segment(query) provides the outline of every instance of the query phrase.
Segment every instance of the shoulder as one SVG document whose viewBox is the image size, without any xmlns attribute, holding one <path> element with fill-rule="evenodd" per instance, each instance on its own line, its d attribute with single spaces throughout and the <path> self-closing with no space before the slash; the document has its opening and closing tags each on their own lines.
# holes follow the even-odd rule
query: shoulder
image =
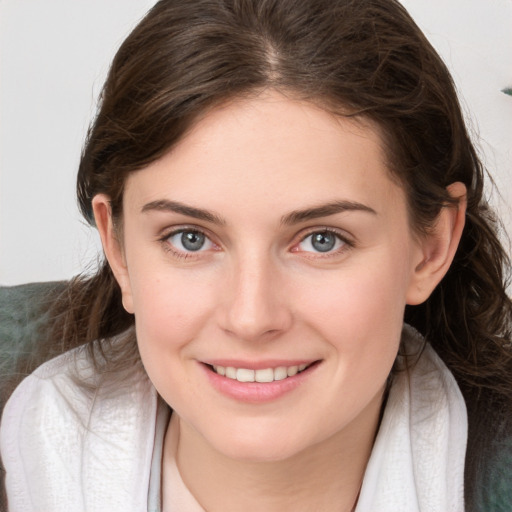
<svg viewBox="0 0 512 512">
<path fill-rule="evenodd" d="M 10 505 L 16 503 L 14 510 L 33 510 L 32 500 L 34 496 L 50 510 L 62 510 L 55 503 L 71 503 L 83 499 L 83 482 L 87 481 L 87 489 L 97 487 L 99 492 L 87 494 L 110 503 L 108 496 L 104 495 L 106 482 L 110 482 L 117 489 L 138 487 L 134 467 L 127 465 L 126 460 L 140 461 L 149 458 L 152 448 L 152 432 L 156 408 L 156 393 L 145 375 L 139 375 L 128 383 L 120 383 L 116 386 L 102 386 L 103 376 L 98 375 L 84 348 L 77 348 L 45 363 L 24 380 L 16 389 L 5 406 L 0 427 L 0 450 L 6 474 L 6 488 Z M 138 466 L 142 476 L 144 470 Z"/>
<path fill-rule="evenodd" d="M 0 425 L 0 447 L 4 463 L 7 467 L 10 452 L 17 445 L 23 451 L 37 453 L 43 444 L 64 443 L 68 435 L 73 435 L 81 429 L 87 428 L 88 419 L 94 400 L 94 396 L 88 387 L 78 382 L 78 378 L 85 377 L 84 384 L 94 382 L 94 371 L 83 346 L 63 354 L 45 363 L 22 381 L 14 391 L 5 406 Z"/>
<path fill-rule="evenodd" d="M 15 503 L 18 510 L 31 510 L 31 492 L 25 492 L 34 482 L 30 475 L 39 475 L 42 471 L 42 465 L 49 453 L 60 447 L 66 451 L 73 444 L 72 437 L 76 441 L 78 423 L 84 424 L 88 406 L 79 386 L 74 385 L 72 371 L 76 357 L 86 357 L 79 350 L 64 354 L 44 364 L 19 384 L 5 405 L 0 426 L 0 451 L 6 474 L 5 482 L 10 506 Z"/>
<path fill-rule="evenodd" d="M 85 389 L 76 383 L 76 369 L 82 368 L 83 373 L 88 371 L 93 376 L 93 371 L 90 365 L 84 347 L 79 348 L 65 353 L 43 364 L 21 382 L 7 402 L 2 417 L 1 427 L 2 439 L 6 433 L 21 434 L 20 428 L 35 425 L 47 424 L 56 412 L 64 416 L 73 410 L 73 414 L 80 414 L 88 409 Z"/>
</svg>

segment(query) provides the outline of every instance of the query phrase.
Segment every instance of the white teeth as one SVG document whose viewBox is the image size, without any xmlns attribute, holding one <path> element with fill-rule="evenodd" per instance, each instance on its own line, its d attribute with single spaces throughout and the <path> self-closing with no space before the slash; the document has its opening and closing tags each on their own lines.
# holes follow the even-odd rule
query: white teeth
<svg viewBox="0 0 512 512">
<path fill-rule="evenodd" d="M 273 382 L 274 378 L 274 372 L 272 368 L 268 368 L 266 369 L 260 369 L 255 371 L 255 378 L 256 382 L 264 383 L 269 382 Z"/>
<path fill-rule="evenodd" d="M 287 368 L 285 367 L 279 367 L 274 370 L 274 380 L 282 380 L 286 378 L 287 378 Z"/>
<path fill-rule="evenodd" d="M 255 372 L 256 371 L 248 369 L 240 368 L 236 370 L 236 379 L 240 382 L 254 382 L 255 378 Z"/>
<path fill-rule="evenodd" d="M 233 380 L 237 380 L 240 382 L 252 382 L 267 383 L 286 379 L 287 377 L 291 377 L 307 368 L 307 364 L 301 364 L 288 367 L 281 366 L 276 368 L 270 368 L 254 370 L 244 368 L 226 367 L 215 365 L 213 366 L 213 370 L 218 374 Z"/>
<path fill-rule="evenodd" d="M 298 366 L 292 366 L 287 368 L 287 376 L 290 377 L 296 375 L 298 372 Z M 305 365 L 304 366 L 305 368 Z"/>
<path fill-rule="evenodd" d="M 221 366 L 213 366 L 215 372 L 222 376 L 225 376 L 226 372 L 226 368 Z"/>
</svg>

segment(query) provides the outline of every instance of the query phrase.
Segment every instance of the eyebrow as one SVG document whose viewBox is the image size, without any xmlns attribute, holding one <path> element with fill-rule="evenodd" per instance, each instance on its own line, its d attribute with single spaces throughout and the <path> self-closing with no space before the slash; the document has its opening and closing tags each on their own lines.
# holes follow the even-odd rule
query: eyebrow
<svg viewBox="0 0 512 512">
<path fill-rule="evenodd" d="M 292 225 L 309 220 L 332 215 L 349 211 L 359 211 L 377 215 L 376 211 L 370 207 L 358 202 L 341 200 L 314 207 L 293 211 L 281 217 L 281 224 L 286 225 Z M 142 213 L 153 211 L 169 211 L 212 223 L 218 225 L 225 225 L 226 221 L 222 217 L 211 211 L 190 206 L 176 201 L 166 200 L 163 199 L 150 202 L 144 205 L 141 210 Z"/>
<path fill-rule="evenodd" d="M 306 221 L 349 211 L 359 211 L 377 215 L 377 213 L 373 208 L 358 202 L 340 200 L 310 208 L 290 212 L 281 218 L 281 223 L 285 225 L 291 225 Z"/>
<path fill-rule="evenodd" d="M 225 225 L 226 221 L 221 217 L 214 213 L 207 210 L 194 207 L 175 201 L 167 200 L 156 200 L 144 205 L 141 210 L 142 213 L 153 211 L 166 211 L 180 214 L 200 220 L 209 222 L 218 225 Z"/>
</svg>

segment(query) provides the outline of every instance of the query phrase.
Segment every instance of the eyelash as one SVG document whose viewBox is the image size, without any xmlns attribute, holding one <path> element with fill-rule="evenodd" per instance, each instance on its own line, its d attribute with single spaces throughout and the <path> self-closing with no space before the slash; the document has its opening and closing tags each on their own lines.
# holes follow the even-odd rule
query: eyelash
<svg viewBox="0 0 512 512">
<path fill-rule="evenodd" d="M 316 227 L 311 229 L 305 234 L 301 235 L 300 240 L 292 245 L 291 252 L 301 252 L 304 254 L 314 254 L 314 256 L 304 256 L 311 258 L 326 258 L 338 256 L 355 247 L 355 243 L 339 231 L 330 227 Z M 185 252 L 177 249 L 170 243 L 169 239 L 174 236 L 188 232 L 202 235 L 214 246 L 219 247 L 216 243 L 212 241 L 212 238 L 204 229 L 193 226 L 183 226 L 166 233 L 158 239 L 166 252 L 171 253 L 176 259 L 184 259 L 197 258 L 198 254 L 206 251 L 201 250 Z M 297 247 L 314 234 L 330 234 L 334 236 L 343 244 L 341 248 L 333 251 L 329 250 L 324 253 L 320 251 L 301 251 Z"/>
<path fill-rule="evenodd" d="M 316 227 L 309 230 L 306 234 L 302 235 L 299 241 L 293 245 L 292 252 L 301 252 L 304 254 L 310 254 L 315 256 L 305 256 L 313 259 L 336 257 L 355 247 L 355 242 L 348 238 L 345 234 L 331 227 Z M 337 240 L 341 242 L 342 246 L 335 250 L 330 250 L 323 253 L 319 251 L 315 252 L 311 251 L 299 251 L 298 246 L 314 234 L 329 234 L 335 236 Z"/>
<path fill-rule="evenodd" d="M 172 255 L 175 259 L 188 259 L 196 257 L 199 253 L 206 252 L 201 250 L 195 251 L 182 251 L 175 248 L 169 239 L 181 233 L 195 233 L 203 236 L 212 244 L 217 247 L 218 247 L 205 230 L 194 226 L 182 226 L 166 233 L 157 240 L 162 244 L 164 250 Z"/>
</svg>

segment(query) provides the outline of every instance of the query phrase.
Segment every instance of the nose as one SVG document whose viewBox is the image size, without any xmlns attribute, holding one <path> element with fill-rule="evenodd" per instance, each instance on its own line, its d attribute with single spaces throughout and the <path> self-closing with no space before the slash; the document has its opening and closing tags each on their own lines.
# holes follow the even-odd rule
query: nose
<svg viewBox="0 0 512 512">
<path fill-rule="evenodd" d="M 222 329 L 240 340 L 253 341 L 275 338 L 289 329 L 292 322 L 292 313 L 289 299 L 284 291 L 278 269 L 271 263 L 270 258 L 263 257 L 261 258 L 246 258 L 232 269 L 231 274 L 226 281 L 226 287 L 223 291 L 223 306 L 220 320 Z"/>
</svg>

